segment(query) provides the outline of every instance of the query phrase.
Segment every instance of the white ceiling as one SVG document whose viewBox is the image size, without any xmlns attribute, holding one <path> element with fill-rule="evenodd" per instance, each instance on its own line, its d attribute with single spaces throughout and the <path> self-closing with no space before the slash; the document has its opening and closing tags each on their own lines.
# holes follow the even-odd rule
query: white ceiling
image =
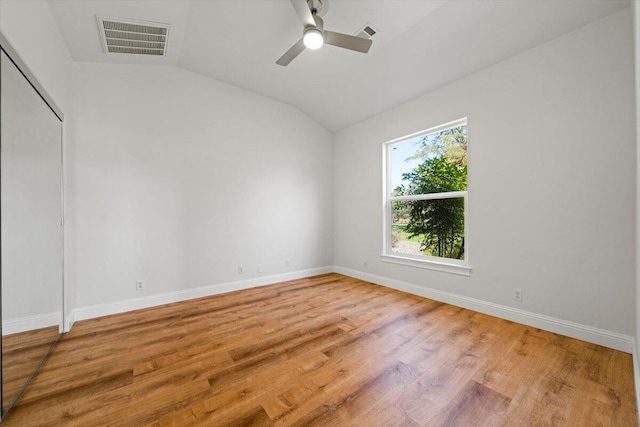
<svg viewBox="0 0 640 427">
<path fill-rule="evenodd" d="M 380 31 L 374 36 L 371 50 L 367 55 L 327 46 L 317 51 L 305 51 L 287 67 L 276 66 L 275 61 L 301 37 L 302 27 L 294 10 L 287 0 L 48 0 L 74 60 L 85 62 L 106 62 L 174 65 L 270 97 L 296 107 L 331 131 L 337 131 L 558 36 L 629 6 L 629 0 L 329 0 L 329 9 L 324 18 L 326 29 L 353 34 L 367 22 Z M 95 15 L 171 23 L 167 54 L 164 58 L 103 53 Z"/>
</svg>

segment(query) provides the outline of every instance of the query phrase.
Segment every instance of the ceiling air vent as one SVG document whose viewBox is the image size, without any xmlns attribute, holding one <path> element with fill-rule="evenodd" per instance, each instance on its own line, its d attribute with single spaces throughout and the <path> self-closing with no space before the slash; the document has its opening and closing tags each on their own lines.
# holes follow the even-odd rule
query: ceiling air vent
<svg viewBox="0 0 640 427">
<path fill-rule="evenodd" d="M 169 29 L 169 24 L 143 21 L 138 21 L 100 16 L 97 16 L 98 23 L 104 50 L 107 53 L 116 53 L 159 56 L 164 56 L 166 52 Z"/>
<path fill-rule="evenodd" d="M 367 23 L 361 28 L 356 32 L 355 36 L 364 38 L 369 39 L 370 39 L 378 32 L 371 24 Z"/>
</svg>

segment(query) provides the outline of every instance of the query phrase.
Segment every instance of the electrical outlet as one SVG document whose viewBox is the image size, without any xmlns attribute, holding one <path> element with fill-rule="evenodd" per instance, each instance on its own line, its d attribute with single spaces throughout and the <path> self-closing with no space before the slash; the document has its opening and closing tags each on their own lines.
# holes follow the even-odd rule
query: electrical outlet
<svg viewBox="0 0 640 427">
<path fill-rule="evenodd" d="M 290 261 L 289 260 L 285 260 L 284 262 L 284 266 L 287 267 L 291 266 L 290 265 Z"/>
<path fill-rule="evenodd" d="M 242 266 L 238 266 L 238 274 L 243 274 L 244 272 L 244 267 Z"/>
<path fill-rule="evenodd" d="M 363 262 L 363 266 L 366 270 L 368 267 L 368 261 L 364 260 Z"/>
<path fill-rule="evenodd" d="M 145 284 L 144 280 L 137 280 L 136 283 L 136 289 L 137 291 L 141 291 L 145 289 Z"/>
<path fill-rule="evenodd" d="M 263 271 L 263 266 L 262 264 L 258 264 L 257 267 L 257 273 L 262 273 Z"/>
<path fill-rule="evenodd" d="M 523 293 L 522 289 L 517 288 L 513 288 L 513 298 L 515 301 L 522 302 L 523 300 Z"/>
</svg>

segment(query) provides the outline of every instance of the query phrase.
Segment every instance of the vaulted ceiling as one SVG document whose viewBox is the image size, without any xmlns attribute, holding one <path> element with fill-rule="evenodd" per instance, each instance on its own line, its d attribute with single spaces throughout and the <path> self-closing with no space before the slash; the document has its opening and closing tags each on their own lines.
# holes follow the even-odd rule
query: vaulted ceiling
<svg viewBox="0 0 640 427">
<path fill-rule="evenodd" d="M 305 51 L 285 68 L 274 62 L 301 37 L 302 27 L 290 2 L 281 0 L 49 0 L 50 6 L 74 60 L 85 62 L 133 63 L 177 66 L 289 104 L 299 109 L 331 131 L 337 131 L 409 100 L 629 6 L 629 0 L 328 0 L 328 9 L 324 18 L 326 29 L 353 34 L 369 22 L 377 31 L 368 55 L 327 46 L 315 51 Z M 104 53 L 99 34 L 96 15 L 167 23 L 171 25 L 167 55 L 159 57 Z"/>
</svg>

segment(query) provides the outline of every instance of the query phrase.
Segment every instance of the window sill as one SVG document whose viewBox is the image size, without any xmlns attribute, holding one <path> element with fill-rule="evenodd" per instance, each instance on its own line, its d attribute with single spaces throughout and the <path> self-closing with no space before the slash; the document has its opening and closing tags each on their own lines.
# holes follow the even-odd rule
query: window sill
<svg viewBox="0 0 640 427">
<path fill-rule="evenodd" d="M 381 261 L 386 262 L 415 267 L 456 274 L 470 276 L 471 268 L 467 263 L 456 263 L 437 260 L 415 258 L 408 256 L 397 255 L 381 254 Z"/>
</svg>

